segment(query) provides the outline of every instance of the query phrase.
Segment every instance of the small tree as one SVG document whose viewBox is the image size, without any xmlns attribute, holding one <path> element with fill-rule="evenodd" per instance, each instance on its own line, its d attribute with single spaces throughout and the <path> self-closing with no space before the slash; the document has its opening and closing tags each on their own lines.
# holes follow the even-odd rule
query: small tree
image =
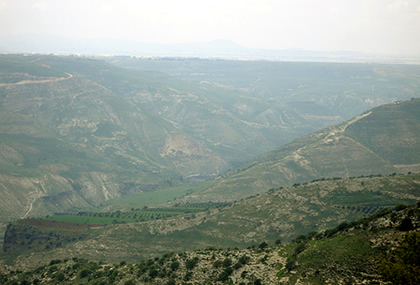
<svg viewBox="0 0 420 285">
<path fill-rule="evenodd" d="M 180 265 L 178 261 L 173 261 L 170 266 L 170 267 L 172 271 L 176 271 L 179 267 L 179 265 Z"/>
<path fill-rule="evenodd" d="M 193 259 L 190 259 L 186 261 L 186 268 L 189 270 L 193 269 L 198 263 L 199 261 L 198 257 L 194 257 Z"/>
<path fill-rule="evenodd" d="M 261 250 L 263 250 L 268 247 L 268 244 L 265 242 L 263 242 L 257 247 Z"/>
</svg>

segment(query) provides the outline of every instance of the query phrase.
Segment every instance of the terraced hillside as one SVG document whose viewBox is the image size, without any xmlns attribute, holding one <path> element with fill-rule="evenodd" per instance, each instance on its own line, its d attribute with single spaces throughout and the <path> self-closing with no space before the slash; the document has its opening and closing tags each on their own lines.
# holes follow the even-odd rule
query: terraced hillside
<svg viewBox="0 0 420 285">
<path fill-rule="evenodd" d="M 70 256 L 78 256 L 82 255 L 90 260 L 111 262 L 130 261 L 152 258 L 159 254 L 209 247 L 242 248 L 265 242 L 273 244 L 279 239 L 287 243 L 298 235 L 314 231 L 322 231 L 341 223 L 366 216 L 401 203 L 413 203 L 420 199 L 420 174 L 396 175 L 385 177 L 366 177 L 347 179 L 335 179 L 318 181 L 295 187 L 273 189 L 262 195 L 246 199 L 221 208 L 210 208 L 206 211 L 197 211 L 156 220 L 142 222 L 126 219 L 126 224 L 104 224 L 105 222 L 89 225 L 90 222 L 78 223 L 81 229 L 77 231 L 65 229 L 61 221 L 55 229 L 51 218 L 44 220 L 30 219 L 18 220 L 10 225 L 6 234 L 4 248 L 6 253 L 3 257 L 11 263 L 26 267 L 32 264 L 38 264 L 40 260 L 63 259 Z M 113 217 L 132 217 L 135 212 L 131 211 L 125 215 L 116 213 Z M 168 208 L 168 214 L 180 208 Z M 92 214 L 90 220 L 95 221 Z M 81 238 L 77 238 L 77 232 Z"/>
<path fill-rule="evenodd" d="M 420 236 L 418 229 L 420 222 L 419 204 L 407 206 L 399 204 L 394 210 L 385 209 L 378 213 L 362 219 L 340 224 L 323 232 L 310 232 L 296 237 L 293 242 L 284 246 L 278 241 L 275 246 L 262 242 L 246 249 L 219 249 L 212 247 L 184 252 L 169 252 L 157 257 L 132 263 L 124 261 L 116 263 L 97 263 L 78 257 L 55 259 L 32 270 L 23 270 L 5 269 L 0 272 L 0 283 L 5 284 L 27 283 L 56 284 L 176 284 L 312 284 L 376 284 L 388 281 L 394 284 L 418 284 L 420 265 L 418 260 L 419 250 L 418 244 Z"/>
</svg>

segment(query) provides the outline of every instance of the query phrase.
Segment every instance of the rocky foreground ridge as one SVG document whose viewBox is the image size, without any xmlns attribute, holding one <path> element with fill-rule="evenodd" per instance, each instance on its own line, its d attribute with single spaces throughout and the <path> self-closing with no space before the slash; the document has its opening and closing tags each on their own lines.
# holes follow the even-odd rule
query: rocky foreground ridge
<svg viewBox="0 0 420 285">
<path fill-rule="evenodd" d="M 320 232 L 313 232 L 296 237 L 292 243 L 282 246 L 280 240 L 272 247 L 265 242 L 243 249 L 217 249 L 212 247 L 179 253 L 171 252 L 164 255 L 135 264 L 128 264 L 124 261 L 117 264 L 94 263 L 78 257 L 62 260 L 53 260 L 47 265 L 43 265 L 32 271 L 24 272 L 3 267 L 0 277 L 1 284 L 175 284 L 388 284 L 417 284 L 420 265 L 418 260 L 420 235 L 419 229 L 420 219 L 420 203 L 408 206 L 399 204 L 394 210 L 385 209 L 374 215 L 351 222 L 345 222 L 333 228 Z"/>
</svg>

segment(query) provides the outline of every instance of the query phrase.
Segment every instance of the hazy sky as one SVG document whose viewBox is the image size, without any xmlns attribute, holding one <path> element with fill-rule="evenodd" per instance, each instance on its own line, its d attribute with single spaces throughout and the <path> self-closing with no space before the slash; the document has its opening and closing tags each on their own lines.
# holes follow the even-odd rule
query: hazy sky
<svg viewBox="0 0 420 285">
<path fill-rule="evenodd" d="M 281 0 L 150 0 L 144 1 L 120 0 L 0 0 L 0 36 L 35 34 L 58 35 L 75 39 L 97 38 L 128 39 L 144 42 L 170 43 L 201 42 L 216 40 L 230 40 L 248 47 L 272 49 L 298 48 L 325 51 L 359 51 L 377 53 L 411 55 L 420 55 L 420 0 Z"/>
</svg>

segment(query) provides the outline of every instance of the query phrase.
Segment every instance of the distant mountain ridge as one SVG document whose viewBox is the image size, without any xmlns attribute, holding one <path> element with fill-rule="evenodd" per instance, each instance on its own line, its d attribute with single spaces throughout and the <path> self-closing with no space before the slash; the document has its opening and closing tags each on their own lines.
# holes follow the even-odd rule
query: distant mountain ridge
<svg viewBox="0 0 420 285">
<path fill-rule="evenodd" d="M 420 58 L 413 56 L 398 56 L 382 54 L 372 54 L 354 51 L 315 51 L 300 49 L 299 48 L 282 50 L 250 48 L 241 45 L 229 40 L 215 40 L 207 42 L 173 43 L 159 43 L 143 42 L 128 40 L 116 40 L 103 38 L 99 38 L 86 40 L 77 40 L 56 36 L 49 36 L 30 34 L 31 35 L 8 36 L 3 36 L 0 40 L 0 52 L 13 53 L 33 53 L 66 55 L 70 54 L 93 55 L 119 55 L 142 56 L 157 56 L 164 57 L 168 56 L 189 57 L 220 58 L 230 59 L 273 60 L 306 61 L 331 62 L 361 62 L 416 63 L 420 62 Z"/>
</svg>

